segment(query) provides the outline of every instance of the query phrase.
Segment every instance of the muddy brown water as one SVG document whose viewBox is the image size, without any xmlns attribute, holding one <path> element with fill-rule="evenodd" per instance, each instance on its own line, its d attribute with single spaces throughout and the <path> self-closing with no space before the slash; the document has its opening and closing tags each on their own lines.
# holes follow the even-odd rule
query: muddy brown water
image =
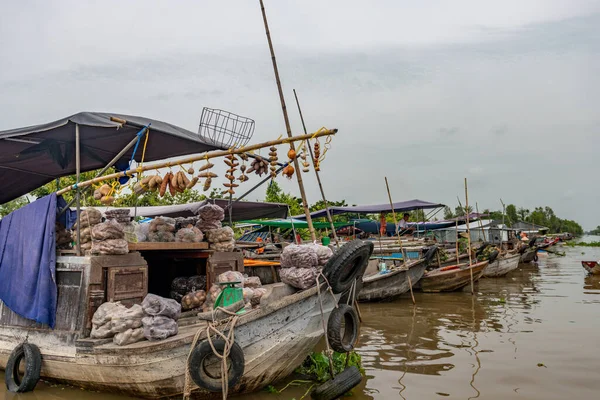
<svg viewBox="0 0 600 400">
<path fill-rule="evenodd" d="M 598 399 L 600 391 L 600 276 L 587 276 L 579 261 L 600 259 L 600 248 L 563 248 L 566 258 L 541 253 L 538 264 L 522 265 L 504 278 L 483 279 L 476 284 L 474 297 L 468 291 L 439 294 L 415 293 L 416 307 L 412 306 L 409 295 L 391 303 L 360 304 L 363 320 L 358 350 L 362 358 L 367 377 L 354 392 L 353 399 L 500 399 L 563 400 L 575 396 L 579 399 Z M 33 393 L 17 395 L 5 391 L 4 385 L 0 385 L 0 398 L 7 400 L 94 399 L 120 400 L 129 398 L 89 392 L 61 385 L 49 385 L 41 382 Z M 237 397 L 243 400 L 281 400 L 300 399 L 310 386 L 290 386 L 281 395 L 263 392 Z M 277 383 L 279 390 L 286 383 Z"/>
</svg>

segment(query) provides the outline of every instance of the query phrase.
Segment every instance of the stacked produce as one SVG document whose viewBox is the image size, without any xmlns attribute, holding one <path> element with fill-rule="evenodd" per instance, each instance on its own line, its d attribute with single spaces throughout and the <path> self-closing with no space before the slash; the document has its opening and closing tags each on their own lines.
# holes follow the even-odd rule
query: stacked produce
<svg viewBox="0 0 600 400">
<path fill-rule="evenodd" d="M 224 210 L 219 206 L 215 204 L 207 204 L 203 206 L 198 210 L 199 221 L 195 226 L 203 232 L 206 232 L 210 230 L 217 229 L 222 227 L 221 221 L 223 221 L 225 217 Z"/>
<path fill-rule="evenodd" d="M 173 280 L 171 284 L 171 288 L 170 297 L 181 303 L 183 297 L 190 293 L 197 291 L 201 289 L 206 289 L 206 276 L 194 276 L 190 277 L 178 277 Z"/>
<path fill-rule="evenodd" d="M 113 190 L 108 184 L 103 184 L 101 187 L 95 190 L 93 196 L 95 200 L 99 200 L 103 205 L 110 205 L 115 202 L 115 198 L 110 194 L 114 191 Z"/>
<path fill-rule="evenodd" d="M 229 183 L 222 184 L 227 188 L 222 194 L 229 194 L 231 195 L 236 194 L 234 188 L 240 186 L 234 183 L 235 178 L 234 174 L 239 164 L 236 159 L 235 155 L 232 154 L 225 156 L 224 161 L 229 168 L 226 172 L 225 178 L 229 180 Z"/>
<path fill-rule="evenodd" d="M 177 231 L 175 237 L 175 241 L 178 242 L 197 243 L 202 241 L 204 237 L 203 233 L 197 228 L 190 225 L 186 228 L 183 228 Z"/>
<path fill-rule="evenodd" d="M 181 302 L 183 310 L 189 310 L 199 308 L 203 305 L 206 299 L 207 295 L 205 290 L 198 290 L 187 294 L 183 297 Z"/>
<path fill-rule="evenodd" d="M 326 251 L 318 248 L 324 246 L 308 245 L 290 245 L 284 248 L 281 257 L 281 266 L 280 275 L 282 282 L 299 289 L 307 289 L 315 285 L 317 276 L 319 272 L 317 267 L 321 264 L 319 254 L 321 254 L 321 259 L 324 259 Z"/>
<path fill-rule="evenodd" d="M 168 299 L 152 294 L 148 294 L 144 299 L 142 303 L 142 309 L 147 316 L 142 319 L 144 337 L 149 340 L 163 340 L 171 336 L 177 335 L 178 331 L 177 319 L 179 318 L 181 311 L 181 306 L 176 300 Z"/>
<path fill-rule="evenodd" d="M 93 315 L 91 337 L 94 338 L 113 338 L 113 342 L 118 345 L 127 345 L 144 339 L 142 324 L 142 320 L 144 316 L 144 311 L 140 305 L 134 305 L 128 309 L 119 302 L 108 302 L 101 305 Z"/>
<path fill-rule="evenodd" d="M 149 224 L 148 242 L 175 242 L 175 228 L 176 222 L 173 218 L 165 217 L 155 217 Z"/>
<path fill-rule="evenodd" d="M 106 211 L 105 214 L 107 220 L 114 220 L 121 224 L 126 224 L 131 222 L 130 211 L 130 210 L 126 208 L 123 208 L 119 209 L 114 209 Z"/>
<path fill-rule="evenodd" d="M 70 245 L 72 241 L 72 237 L 70 232 L 60 223 L 57 222 L 55 225 L 55 237 L 56 245 L 58 249 L 66 249 L 70 248 Z"/>
<path fill-rule="evenodd" d="M 183 228 L 189 227 L 189 225 L 195 226 L 198 222 L 199 221 L 199 217 L 195 216 L 193 217 L 176 217 L 175 220 L 176 222 L 175 226 L 176 230 L 179 230 Z"/>
<path fill-rule="evenodd" d="M 246 309 L 256 308 L 259 306 L 262 296 L 267 293 L 267 289 L 263 288 L 259 278 L 257 277 L 248 277 L 237 271 L 228 271 L 221 274 L 217 277 L 217 283 L 213 284 L 206 295 L 206 299 L 203 306 L 203 311 L 206 312 L 214 309 L 214 305 L 223 288 L 221 283 L 236 282 L 235 287 L 242 288 L 244 301 Z"/>
<path fill-rule="evenodd" d="M 207 237 L 210 244 L 210 249 L 221 252 L 227 252 L 232 251 L 235 247 L 235 243 L 234 234 L 233 230 L 229 227 L 224 227 L 220 228 L 206 231 Z"/>
<path fill-rule="evenodd" d="M 96 225 L 91 228 L 92 243 L 91 254 L 114 255 L 118 255 L 127 254 L 129 251 L 128 246 L 128 242 L 124 239 L 125 235 L 122 226 L 115 220 L 110 220 Z"/>
<path fill-rule="evenodd" d="M 102 222 L 102 216 L 101 212 L 96 209 L 92 208 L 88 208 L 88 209 L 81 211 L 79 219 L 74 226 L 72 234 L 73 236 L 73 241 L 77 242 L 77 227 L 80 226 L 81 250 L 85 252 L 91 250 L 92 246 L 92 227 Z"/>
</svg>

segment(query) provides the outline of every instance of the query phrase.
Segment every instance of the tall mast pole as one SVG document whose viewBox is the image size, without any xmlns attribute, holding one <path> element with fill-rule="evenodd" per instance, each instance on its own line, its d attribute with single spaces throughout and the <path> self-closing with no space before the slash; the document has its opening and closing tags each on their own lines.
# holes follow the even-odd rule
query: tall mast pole
<svg viewBox="0 0 600 400">
<path fill-rule="evenodd" d="M 292 138 L 292 134 L 285 101 L 280 81 L 276 59 L 272 42 L 269 29 L 263 0 L 259 0 L 263 17 L 264 25 L 272 60 L 273 67 L 281 104 L 288 137 Z M 296 157 L 293 161 L 304 210 L 312 241 L 316 241 L 316 236 L 306 197 L 299 163 Z M 293 143 L 290 143 L 290 148 L 294 149 Z"/>
</svg>

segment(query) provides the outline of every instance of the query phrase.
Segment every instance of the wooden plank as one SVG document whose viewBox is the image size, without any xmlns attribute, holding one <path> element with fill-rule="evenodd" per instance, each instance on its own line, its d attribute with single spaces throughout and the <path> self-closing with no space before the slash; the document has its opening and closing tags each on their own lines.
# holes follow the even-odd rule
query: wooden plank
<svg viewBox="0 0 600 400">
<path fill-rule="evenodd" d="M 137 243 L 129 243 L 129 251 L 146 251 L 169 250 L 203 250 L 208 249 L 208 243 L 206 242 L 195 243 L 173 242 L 141 242 Z"/>
</svg>

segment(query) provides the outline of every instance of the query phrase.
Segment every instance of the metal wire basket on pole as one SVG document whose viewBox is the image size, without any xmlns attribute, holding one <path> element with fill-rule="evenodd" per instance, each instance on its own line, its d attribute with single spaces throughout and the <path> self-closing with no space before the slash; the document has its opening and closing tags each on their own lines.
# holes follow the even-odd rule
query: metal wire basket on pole
<svg viewBox="0 0 600 400">
<path fill-rule="evenodd" d="M 223 110 L 204 107 L 201 116 L 199 127 L 199 135 L 212 141 L 215 143 L 219 143 L 229 148 L 239 148 L 247 145 L 254 133 L 255 125 L 255 121 L 251 119 Z"/>
</svg>

